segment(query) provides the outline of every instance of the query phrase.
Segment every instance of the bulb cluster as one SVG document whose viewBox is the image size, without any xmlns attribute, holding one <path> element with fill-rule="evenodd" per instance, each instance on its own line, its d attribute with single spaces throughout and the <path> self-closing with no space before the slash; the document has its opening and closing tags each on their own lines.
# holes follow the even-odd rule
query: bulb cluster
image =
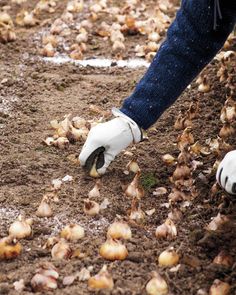
<svg viewBox="0 0 236 295">
<path fill-rule="evenodd" d="M 70 0 L 67 5 L 61 16 L 52 23 L 50 30 L 43 38 L 47 37 L 48 43 L 42 42 L 43 47 L 40 50 L 40 54 L 47 57 L 52 57 L 56 54 L 60 47 L 58 42 L 51 42 L 52 39 L 56 39 L 61 42 L 66 38 L 72 34 L 71 23 L 74 27 L 73 31 L 78 32 L 73 43 L 65 48 L 68 54 L 72 59 L 79 60 L 84 59 L 84 55 L 88 50 L 87 46 L 92 36 L 96 35 L 104 39 L 110 41 L 112 53 L 117 59 L 122 59 L 125 53 L 126 48 L 125 43 L 127 36 L 139 34 L 147 36 L 146 45 L 137 45 L 135 49 L 136 56 L 145 58 L 150 62 L 154 56 L 160 45 L 161 37 L 165 32 L 171 21 L 170 17 L 166 14 L 171 10 L 174 11 L 175 7 L 169 0 L 164 3 L 159 3 L 152 12 L 148 11 L 146 5 L 137 1 L 126 0 L 124 4 L 120 9 L 118 6 L 113 6 L 106 0 L 101 0 L 85 5 L 83 0 Z M 42 4 L 37 6 L 32 12 L 25 14 L 20 18 L 20 23 L 24 22 L 24 18 L 27 18 L 28 25 L 34 25 L 38 22 L 33 16 L 43 10 Z M 104 14 L 108 15 L 113 21 L 111 25 L 104 21 L 102 22 L 99 21 Z M 78 14 L 88 16 L 77 23 L 77 21 Z M 54 8 L 54 1 L 49 1 L 50 13 Z"/>
</svg>

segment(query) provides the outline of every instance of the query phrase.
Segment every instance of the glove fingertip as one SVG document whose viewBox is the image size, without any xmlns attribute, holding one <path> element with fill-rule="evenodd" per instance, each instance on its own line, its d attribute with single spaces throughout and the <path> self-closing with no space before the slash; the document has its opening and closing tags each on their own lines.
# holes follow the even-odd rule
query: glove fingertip
<svg viewBox="0 0 236 295">
<path fill-rule="evenodd" d="M 85 166 L 86 160 L 82 159 L 85 157 L 81 156 L 81 153 L 78 158 L 79 162 L 81 166 Z"/>
</svg>

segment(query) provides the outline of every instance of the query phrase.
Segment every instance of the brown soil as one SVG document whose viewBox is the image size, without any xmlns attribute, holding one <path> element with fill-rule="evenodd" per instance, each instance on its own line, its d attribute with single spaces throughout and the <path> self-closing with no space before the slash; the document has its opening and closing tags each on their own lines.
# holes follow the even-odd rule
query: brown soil
<svg viewBox="0 0 236 295">
<path fill-rule="evenodd" d="M 221 250 L 228 250 L 236 262 L 235 227 L 230 223 L 228 227 L 218 233 L 208 234 L 204 228 L 218 212 L 231 216 L 235 215 L 235 200 L 220 190 L 213 198 L 209 191 L 215 180 L 214 174 L 205 174 L 206 178 L 199 177 L 204 170 L 211 168 L 217 156 L 211 154 L 197 159 L 205 164 L 196 170 L 194 176 L 199 195 L 185 208 L 179 205 L 183 213 L 183 219 L 177 223 L 178 233 L 177 239 L 170 241 L 155 239 L 155 228 L 165 220 L 170 210 L 162 205 L 168 202 L 167 196 L 156 197 L 152 193 L 156 186 L 164 186 L 170 191 L 172 186 L 169 180 L 174 168 L 165 166 L 161 160 L 163 154 L 170 153 L 174 156 L 178 155 L 176 140 L 179 131 L 174 130 L 173 126 L 179 110 L 186 110 L 193 98 L 199 98 L 200 102 L 199 116 L 194 120 L 193 132 L 195 139 L 203 143 L 209 138 L 216 138 L 221 126 L 219 115 L 227 94 L 223 83 L 219 83 L 216 73 L 220 64 L 214 60 L 205 70 L 212 90 L 204 95 L 199 93 L 195 82 L 159 120 L 149 132 L 149 140 L 137 145 L 134 152 L 142 171 L 142 179 L 146 189 L 146 194 L 141 203 L 143 211 L 155 208 L 156 212 L 147 218 L 143 226 L 131 224 L 133 236 L 132 240 L 126 243 L 129 253 L 126 261 L 109 263 L 100 257 L 98 253 L 99 246 L 105 241 L 107 227 L 114 219 L 116 215 L 126 218 L 130 203 L 124 195 L 120 186 L 127 183 L 133 178 L 122 173 L 131 157 L 121 153 L 102 179 L 101 197 L 97 202 L 102 202 L 104 198 L 109 198 L 110 204 L 98 217 L 90 218 L 83 213 L 83 201 L 94 184 L 94 180 L 87 176 L 80 167 L 73 165 L 66 157 L 71 154 L 79 154 L 83 143 L 81 142 L 71 145 L 65 151 L 45 146 L 42 142 L 51 132 L 49 123 L 53 118 L 62 119 L 64 115 L 70 113 L 90 119 L 94 116 L 87 110 L 90 104 L 98 105 L 107 110 L 114 106 L 119 107 L 123 99 L 130 94 L 138 80 L 142 77 L 146 69 L 121 69 L 114 67 L 107 69 L 84 68 L 70 64 L 60 66 L 46 63 L 37 59 L 38 32 L 45 27 L 35 27 L 31 29 L 16 28 L 18 41 L 0 45 L 0 81 L 4 80 L 0 85 L 1 168 L 0 187 L 0 238 L 6 236 L 9 225 L 22 213 L 34 218 L 33 235 L 30 239 L 22 240 L 23 253 L 13 261 L 0 261 L 0 294 L 16 294 L 12 283 L 24 278 L 26 286 L 22 294 L 29 294 L 33 292 L 30 283 L 36 269 L 42 262 L 51 261 L 58 269 L 60 275 L 57 288 L 52 294 L 90 294 L 86 282 L 75 281 L 71 286 L 63 286 L 62 281 L 65 276 L 73 274 L 83 267 L 94 266 L 92 274 L 98 273 L 103 264 L 107 264 L 115 283 L 115 288 L 108 294 L 145 294 L 145 284 L 150 278 L 151 271 L 156 270 L 164 276 L 173 294 L 186 295 L 195 294 L 201 288 L 208 290 L 212 283 L 217 278 L 227 282 L 232 286 L 230 294 L 236 294 L 236 267 L 226 268 L 211 264 L 214 258 Z M 43 250 L 42 246 L 48 237 L 57 235 L 64 225 L 75 222 L 84 226 L 87 235 L 80 243 L 71 245 L 80 248 L 87 256 L 81 259 L 77 258 L 63 261 L 53 261 L 49 250 Z M 73 176 L 74 182 L 64 185 L 59 194 L 59 203 L 53 203 L 54 217 L 42 219 L 36 217 L 35 212 L 44 193 L 49 189 L 52 179 L 63 177 L 68 174 Z M 180 268 L 172 273 L 168 268 L 158 268 L 157 259 L 158 254 L 169 246 L 174 246 L 181 253 Z M 99 45 L 96 49 L 96 55 L 104 56 L 105 44 L 97 37 Z M 195 267 L 188 265 L 188 255 L 198 258 L 199 262 Z M 61 12 L 67 1 L 60 1 L 60 6 L 53 16 L 54 20 Z M 131 36 L 131 45 L 142 41 L 139 36 Z M 19 7 L 15 4 L 11 11 L 14 16 Z M 236 147 L 235 140 L 232 146 Z"/>
</svg>

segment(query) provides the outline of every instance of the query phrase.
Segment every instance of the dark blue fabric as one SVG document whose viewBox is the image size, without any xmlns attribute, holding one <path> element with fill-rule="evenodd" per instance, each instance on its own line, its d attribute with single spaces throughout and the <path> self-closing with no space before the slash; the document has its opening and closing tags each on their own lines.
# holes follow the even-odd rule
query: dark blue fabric
<svg viewBox="0 0 236 295">
<path fill-rule="evenodd" d="M 199 73 L 212 59 L 221 48 L 230 33 L 233 29 L 236 19 L 236 0 L 225 0 L 219 1 L 222 18 L 215 19 L 214 6 L 214 0 L 183 0 L 180 8 L 173 23 L 168 30 L 166 39 L 160 48 L 146 73 L 137 85 L 132 95 L 124 101 L 121 111 L 134 120 L 141 128 L 146 129 L 152 125 L 171 104 L 173 104 L 183 91 Z M 216 20 L 216 27 L 214 25 Z"/>
</svg>

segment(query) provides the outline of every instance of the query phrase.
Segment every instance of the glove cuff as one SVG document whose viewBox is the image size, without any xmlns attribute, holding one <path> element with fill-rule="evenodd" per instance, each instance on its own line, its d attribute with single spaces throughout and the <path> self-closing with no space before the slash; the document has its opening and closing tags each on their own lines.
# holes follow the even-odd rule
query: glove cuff
<svg viewBox="0 0 236 295">
<path fill-rule="evenodd" d="M 140 142 L 141 141 L 143 136 L 142 135 L 142 131 L 136 123 L 136 122 L 129 117 L 123 113 L 118 109 L 114 107 L 112 109 L 112 114 L 116 117 L 118 117 L 124 119 L 128 124 L 130 128 L 133 138 L 133 142 L 136 143 Z"/>
</svg>

